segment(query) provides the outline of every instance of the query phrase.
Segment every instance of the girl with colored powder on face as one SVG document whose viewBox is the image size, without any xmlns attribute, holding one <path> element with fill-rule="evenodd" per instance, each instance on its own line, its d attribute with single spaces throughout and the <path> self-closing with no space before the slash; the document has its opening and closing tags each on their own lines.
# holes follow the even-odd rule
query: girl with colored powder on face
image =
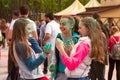
<svg viewBox="0 0 120 80">
<path fill-rule="evenodd" d="M 87 17 L 85 18 L 84 18 L 80 21 L 79 26 L 79 27 L 78 31 L 81 36 L 79 39 L 78 43 L 73 47 L 70 53 L 70 56 L 67 55 L 67 53 L 64 48 L 64 42 L 57 38 L 56 40 L 56 44 L 57 48 L 59 51 L 61 55 L 61 58 L 65 66 L 66 66 L 65 73 L 67 77 L 67 80 L 89 80 L 88 77 L 88 73 L 90 69 L 90 65 L 92 60 L 93 59 L 97 61 L 100 61 L 102 64 L 104 60 L 104 52 L 105 54 L 104 50 L 103 45 L 104 47 L 103 39 L 103 35 L 102 35 L 100 30 L 97 27 L 99 26 L 96 21 L 93 18 Z"/>
<path fill-rule="evenodd" d="M 60 29 L 62 33 L 60 33 L 57 35 L 57 39 L 58 38 L 63 41 L 65 45 L 64 44 L 65 51 L 66 51 L 68 56 L 69 56 L 73 46 L 77 43 L 79 38 L 79 34 L 77 34 L 77 33 L 72 31 L 73 28 L 75 24 L 75 21 L 73 17 L 71 16 L 62 16 L 60 22 Z M 55 53 L 55 56 L 53 57 L 54 61 L 53 59 L 51 65 L 52 65 L 56 66 L 56 70 L 52 70 L 54 71 L 55 74 L 56 72 L 55 80 L 66 80 L 67 78 L 65 74 L 65 69 L 66 67 L 63 63 L 61 58 L 61 54 L 58 53 L 60 53 L 57 47 L 55 50 L 56 55 Z M 72 46 L 71 44 L 72 42 Z"/>
<path fill-rule="evenodd" d="M 29 80 L 42 80 L 44 78 L 45 78 L 44 80 L 49 80 L 45 77 L 44 76 L 44 75 L 39 67 L 39 65 L 43 63 L 46 57 L 47 56 L 45 52 L 41 52 L 39 56 L 37 57 L 36 58 L 35 53 L 33 49 L 31 48 L 30 43 L 28 40 L 29 36 L 29 34 L 26 27 L 28 23 L 28 21 L 24 19 L 19 19 L 15 22 L 13 30 L 12 39 L 10 50 L 10 55 L 15 65 L 15 66 L 19 68 L 20 76 L 20 78 Z M 48 45 L 50 46 L 44 48 L 49 50 L 51 48 L 47 48 L 52 46 Z"/>
</svg>

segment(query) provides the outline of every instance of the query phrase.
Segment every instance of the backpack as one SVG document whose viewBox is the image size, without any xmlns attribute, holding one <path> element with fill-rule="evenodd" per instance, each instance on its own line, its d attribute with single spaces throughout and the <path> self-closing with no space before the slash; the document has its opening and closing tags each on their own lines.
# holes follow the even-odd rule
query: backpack
<svg viewBox="0 0 120 80">
<path fill-rule="evenodd" d="M 115 60 L 120 60 L 120 41 L 117 41 L 113 38 L 115 42 L 116 43 L 112 46 L 111 50 L 110 57 Z"/>
</svg>

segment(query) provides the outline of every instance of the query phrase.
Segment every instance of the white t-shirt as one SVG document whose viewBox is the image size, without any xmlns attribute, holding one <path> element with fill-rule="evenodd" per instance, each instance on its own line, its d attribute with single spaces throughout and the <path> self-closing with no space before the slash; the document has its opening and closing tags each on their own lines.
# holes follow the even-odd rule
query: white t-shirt
<svg viewBox="0 0 120 80">
<path fill-rule="evenodd" d="M 29 19 L 30 18 L 26 18 L 24 19 L 28 20 L 29 24 L 27 25 L 27 29 L 29 33 L 29 36 L 32 37 L 32 33 L 33 31 L 37 31 L 35 22 Z M 19 19 L 20 18 L 12 20 L 9 28 L 11 29 L 9 30 L 13 30 L 13 28 L 15 21 Z"/>
<path fill-rule="evenodd" d="M 34 21 L 33 21 L 28 18 L 27 19 L 29 23 L 27 26 L 27 30 L 29 34 L 29 37 L 32 37 L 32 33 L 33 31 L 37 31 L 37 27 Z"/>
<path fill-rule="evenodd" d="M 15 22 L 17 19 L 15 19 L 11 21 L 9 28 L 11 30 L 13 30 L 13 26 Z"/>
<path fill-rule="evenodd" d="M 45 42 L 47 43 L 51 43 L 52 45 L 52 50 L 54 50 L 55 46 L 55 40 L 57 36 L 58 33 L 61 33 L 60 26 L 58 23 L 53 20 L 47 24 L 45 30 L 45 35 L 47 33 L 51 34 L 51 38 Z"/>
</svg>

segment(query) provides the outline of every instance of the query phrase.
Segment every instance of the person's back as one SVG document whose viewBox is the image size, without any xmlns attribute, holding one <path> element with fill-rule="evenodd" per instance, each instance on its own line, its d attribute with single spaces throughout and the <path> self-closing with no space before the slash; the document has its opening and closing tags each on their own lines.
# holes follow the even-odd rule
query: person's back
<svg viewBox="0 0 120 80">
<path fill-rule="evenodd" d="M 116 74 L 117 72 L 116 76 L 116 80 L 120 80 L 120 67 L 119 69 L 120 65 L 120 60 L 118 59 L 117 61 L 117 56 L 114 56 L 113 58 L 114 53 L 112 53 L 112 48 L 114 48 L 114 44 L 115 46 L 116 42 L 119 42 L 120 38 L 120 31 L 118 27 L 116 26 L 111 26 L 111 35 L 108 42 L 108 50 L 110 55 L 109 60 L 109 67 L 108 76 L 108 80 L 111 80 L 112 79 L 114 67 L 117 69 L 116 70 Z M 118 47 L 119 49 L 119 46 Z M 116 53 L 115 52 L 115 54 L 116 54 Z M 117 67 L 115 67 L 115 66 L 116 66 Z"/>
<path fill-rule="evenodd" d="M 56 35 L 57 37 L 57 34 L 61 32 L 60 29 L 60 27 L 58 23 L 57 23 L 53 20 L 47 24 L 46 27 L 45 33 L 50 33 L 51 34 L 51 38 L 45 42 L 48 43 L 52 43 L 54 46 Z M 48 31 L 51 30 L 53 32 Z"/>
<path fill-rule="evenodd" d="M 29 35 L 29 37 L 34 37 L 33 32 L 34 31 L 36 31 L 36 26 L 35 22 L 28 18 L 25 19 L 28 20 L 29 24 L 28 23 L 27 28 Z"/>
<path fill-rule="evenodd" d="M 37 29 L 35 22 L 31 20 L 28 18 L 29 12 L 29 10 L 27 6 L 25 5 L 24 5 L 19 8 L 20 12 L 20 16 L 21 14 L 20 18 L 26 18 L 28 20 L 29 24 L 28 23 L 27 28 L 29 35 L 29 37 L 33 37 L 37 40 L 38 40 Z"/>
<path fill-rule="evenodd" d="M 45 30 L 45 35 L 43 40 L 44 44 L 51 43 L 52 45 L 52 52 L 51 50 L 52 55 L 55 55 L 55 37 L 56 39 L 58 32 L 59 34 L 60 29 L 59 28 L 59 24 L 58 23 L 54 21 L 54 17 L 53 13 L 46 13 L 45 15 L 45 19 L 47 24 Z M 50 59 L 48 63 L 47 62 L 47 58 L 46 60 L 44 66 L 45 64 L 44 69 L 44 73 L 47 73 L 47 65 L 51 62 L 51 58 L 49 56 Z M 45 68 L 45 66 L 46 66 L 46 67 Z"/>
</svg>

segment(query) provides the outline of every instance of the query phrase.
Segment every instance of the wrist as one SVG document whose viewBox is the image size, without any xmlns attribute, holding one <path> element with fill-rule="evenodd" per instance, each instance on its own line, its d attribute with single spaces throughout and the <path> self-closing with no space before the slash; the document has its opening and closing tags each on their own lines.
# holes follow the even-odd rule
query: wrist
<svg viewBox="0 0 120 80">
<path fill-rule="evenodd" d="M 46 54 L 47 53 L 43 52 L 41 54 L 42 57 L 46 58 Z"/>
</svg>

